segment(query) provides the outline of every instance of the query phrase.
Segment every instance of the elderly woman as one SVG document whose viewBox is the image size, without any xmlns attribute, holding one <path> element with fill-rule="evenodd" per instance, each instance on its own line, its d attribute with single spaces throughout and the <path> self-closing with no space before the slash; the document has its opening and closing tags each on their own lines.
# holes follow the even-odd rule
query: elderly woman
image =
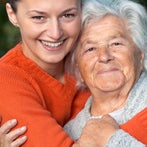
<svg viewBox="0 0 147 147">
<path fill-rule="evenodd" d="M 147 112 L 137 116 L 142 120 L 141 125 L 144 130 L 137 130 L 131 134 L 131 128 L 127 127 L 127 122 L 130 122 L 132 118 L 142 111 L 147 107 L 147 75 L 145 69 L 145 54 L 147 50 L 147 15 L 144 8 L 138 4 L 128 0 L 85 0 L 83 4 L 83 29 L 81 34 L 79 43 L 76 50 L 74 51 L 73 62 L 76 62 L 74 67 L 75 74 L 78 80 L 78 84 L 79 88 L 84 88 L 88 87 L 91 93 L 91 96 L 88 100 L 83 110 L 78 114 L 76 118 L 70 121 L 64 128 L 74 140 L 78 140 L 85 125 L 89 119 L 97 119 L 100 125 L 97 131 L 99 130 L 99 133 L 104 135 L 97 136 L 97 141 L 102 142 L 99 146 L 131 147 L 138 147 L 147 145 Z M 125 124 L 127 129 L 121 130 L 110 119 L 110 123 L 114 124 L 114 129 L 112 128 L 109 132 L 107 131 L 103 134 L 107 127 L 101 119 L 105 114 L 109 114 L 123 129 L 123 124 Z M 144 131 L 144 138 L 134 137 L 141 132 L 138 131 Z M 106 138 L 104 143 L 104 136 Z"/>
</svg>

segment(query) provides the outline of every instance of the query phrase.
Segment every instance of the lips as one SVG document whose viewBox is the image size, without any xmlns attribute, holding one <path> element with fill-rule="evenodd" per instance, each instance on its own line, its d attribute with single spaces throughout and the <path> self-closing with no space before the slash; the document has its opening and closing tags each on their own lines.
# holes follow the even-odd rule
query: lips
<svg viewBox="0 0 147 147">
<path fill-rule="evenodd" d="M 56 48 L 62 44 L 63 44 L 63 41 L 57 42 L 52 42 L 40 41 L 42 44 L 51 48 Z"/>
<path fill-rule="evenodd" d="M 111 68 L 109 69 L 100 70 L 100 71 L 96 73 L 98 74 L 102 74 L 114 72 L 119 70 L 116 68 Z"/>
</svg>

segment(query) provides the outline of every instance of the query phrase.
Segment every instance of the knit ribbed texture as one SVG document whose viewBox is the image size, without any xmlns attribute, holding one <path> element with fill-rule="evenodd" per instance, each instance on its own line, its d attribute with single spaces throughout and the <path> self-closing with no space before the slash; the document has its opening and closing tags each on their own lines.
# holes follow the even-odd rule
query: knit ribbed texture
<svg viewBox="0 0 147 147">
<path fill-rule="evenodd" d="M 146 147 L 146 145 L 145 145 L 140 142 L 136 140 L 127 133 L 126 132 L 122 130 L 118 130 L 115 134 L 115 135 L 112 136 L 109 142 L 106 146 L 107 147 Z M 128 138 L 129 135 L 129 140 Z"/>
<path fill-rule="evenodd" d="M 27 134 L 28 138 L 27 142 L 22 146 L 27 147 L 67 147 L 72 146 L 73 142 L 67 135 L 63 130 L 61 126 L 63 126 L 70 118 L 71 114 L 74 115 L 83 107 L 86 100 L 89 94 L 86 92 L 80 92 L 76 90 L 75 85 L 75 79 L 66 74 L 65 75 L 65 84 L 61 83 L 49 75 L 45 72 L 37 65 L 29 59 L 24 56 L 22 52 L 21 46 L 19 43 L 15 48 L 9 51 L 5 56 L 0 59 L 0 114 L 3 119 L 2 123 L 10 119 L 14 118 L 18 119 L 18 126 L 26 125 L 28 128 Z"/>
<path fill-rule="evenodd" d="M 120 117 L 117 116 L 116 118 L 114 117 L 118 123 L 119 123 L 121 128 L 125 130 L 125 131 L 129 133 L 126 133 L 120 129 L 115 133 L 113 135 L 109 141 L 107 145 L 107 147 L 143 147 L 147 145 L 147 96 L 147 73 L 143 72 L 140 78 L 131 91 L 127 100 L 127 103 L 123 109 L 123 113 L 120 113 Z M 73 139 L 77 140 L 79 138 L 82 131 L 87 121 L 90 117 L 90 109 L 92 101 L 92 100 L 91 96 L 86 103 L 85 107 L 84 108 L 76 117 L 76 118 L 67 123 L 64 127 L 65 129 Z"/>
</svg>

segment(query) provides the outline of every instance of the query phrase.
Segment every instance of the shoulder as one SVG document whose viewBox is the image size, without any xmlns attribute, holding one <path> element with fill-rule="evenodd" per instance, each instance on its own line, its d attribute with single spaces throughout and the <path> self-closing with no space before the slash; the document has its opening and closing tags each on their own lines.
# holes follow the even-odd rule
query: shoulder
<svg viewBox="0 0 147 147">
<path fill-rule="evenodd" d="M 119 127 L 122 127 L 120 128 L 127 132 L 131 135 L 145 144 L 147 144 L 147 107 L 146 107 L 127 122 L 123 124 Z"/>
</svg>

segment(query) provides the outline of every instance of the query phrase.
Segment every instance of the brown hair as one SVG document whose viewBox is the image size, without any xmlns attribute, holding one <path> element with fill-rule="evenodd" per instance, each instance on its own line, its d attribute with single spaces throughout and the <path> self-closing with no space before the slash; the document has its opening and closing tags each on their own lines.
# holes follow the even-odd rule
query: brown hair
<svg viewBox="0 0 147 147">
<path fill-rule="evenodd" d="M 15 13 L 17 12 L 17 2 L 21 0 L 8 0 L 8 1 L 10 4 L 12 8 Z"/>
</svg>

